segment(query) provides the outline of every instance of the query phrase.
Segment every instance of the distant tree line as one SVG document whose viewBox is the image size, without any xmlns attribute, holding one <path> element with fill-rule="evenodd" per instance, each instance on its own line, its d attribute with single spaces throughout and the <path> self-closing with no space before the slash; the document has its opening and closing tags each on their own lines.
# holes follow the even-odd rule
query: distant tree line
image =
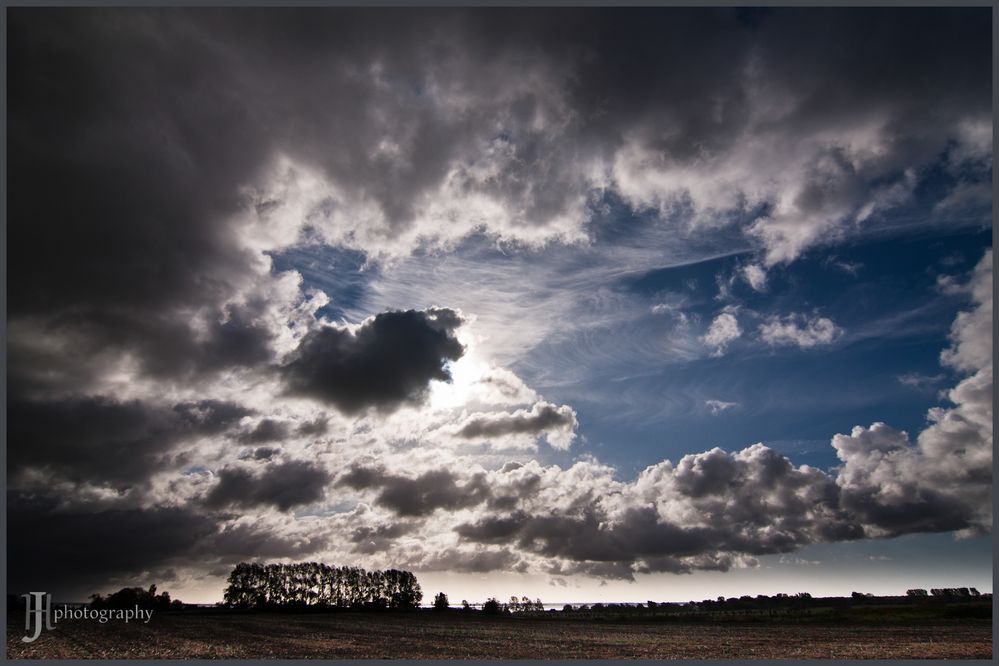
<svg viewBox="0 0 999 666">
<path fill-rule="evenodd" d="M 512 596 L 507 604 L 508 611 L 515 612 L 544 611 L 544 607 L 542 602 L 539 598 L 532 601 L 527 597 L 523 596 L 518 600 L 516 596 Z"/>
<path fill-rule="evenodd" d="M 481 609 L 477 609 L 465 599 L 461 601 L 462 610 L 466 612 L 480 612 L 491 615 L 506 613 L 536 611 L 545 611 L 541 599 L 530 600 L 527 596 L 520 597 L 512 596 L 508 603 L 501 603 L 495 598 L 490 598 L 481 605 Z M 448 597 L 442 592 L 435 596 L 433 606 L 434 610 L 442 611 L 450 609 Z"/>
<path fill-rule="evenodd" d="M 973 587 L 971 588 L 964 587 L 960 588 L 934 588 L 929 591 L 932 596 L 945 597 L 977 597 L 981 596 L 979 591 Z"/>
<path fill-rule="evenodd" d="M 576 612 L 580 611 L 633 613 L 654 611 L 660 613 L 688 613 L 692 611 L 704 611 L 795 608 L 807 608 L 819 605 L 848 605 L 853 602 L 861 602 L 867 604 L 897 603 L 900 598 L 892 596 L 878 597 L 870 593 L 855 592 L 848 597 L 831 597 L 814 599 L 810 593 L 800 592 L 795 594 L 779 593 L 770 596 L 766 595 L 731 597 L 720 596 L 715 599 L 705 599 L 701 601 L 677 602 L 617 603 L 565 604 L 562 609 L 565 612 Z M 921 589 L 911 589 L 906 592 L 906 597 L 940 597 L 944 598 L 989 599 L 992 595 L 988 593 L 983 594 L 974 588 L 945 588 L 928 591 Z"/>
<path fill-rule="evenodd" d="M 239 563 L 230 573 L 224 595 L 224 605 L 238 608 L 313 607 L 317 608 L 410 609 L 418 607 L 423 597 L 422 591 L 413 573 L 392 569 L 384 571 L 367 571 L 359 567 L 337 566 L 314 562 L 285 564 Z"/>
<path fill-rule="evenodd" d="M 164 591 L 156 595 L 157 586 L 153 584 L 147 590 L 140 587 L 127 587 L 106 596 L 95 594 L 91 595 L 90 607 L 96 609 L 131 609 L 137 607 L 146 610 L 175 610 L 183 608 L 184 604 L 179 600 L 171 598 L 169 592 Z"/>
</svg>

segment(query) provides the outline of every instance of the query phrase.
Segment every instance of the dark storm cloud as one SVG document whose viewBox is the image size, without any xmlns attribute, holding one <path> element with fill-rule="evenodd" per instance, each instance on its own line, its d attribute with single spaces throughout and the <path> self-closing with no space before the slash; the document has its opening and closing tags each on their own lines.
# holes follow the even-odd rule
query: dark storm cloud
<svg viewBox="0 0 999 666">
<path fill-rule="evenodd" d="M 908 501 L 885 502 L 880 489 L 866 488 L 843 494 L 843 507 L 864 524 L 875 526 L 892 535 L 957 531 L 974 527 L 976 522 L 976 507 L 970 506 L 964 497 L 932 488 L 919 488 Z"/>
<path fill-rule="evenodd" d="M 474 524 L 462 524 L 455 528 L 456 533 L 464 538 L 481 543 L 490 544 L 513 543 L 529 517 L 523 511 L 515 514 L 485 518 Z"/>
<path fill-rule="evenodd" d="M 465 473 L 444 468 L 409 477 L 394 474 L 380 466 L 353 466 L 338 478 L 337 486 L 375 491 L 375 503 L 402 516 L 428 516 L 439 510 L 473 509 L 476 519 L 454 526 L 454 532 L 468 548 L 506 548 L 541 558 L 577 573 L 627 578 L 638 572 L 687 572 L 697 569 L 727 570 L 746 557 L 789 552 L 814 543 L 864 538 L 863 516 L 844 506 L 836 479 L 817 469 L 793 466 L 787 458 L 759 444 L 738 452 L 728 453 L 718 449 L 649 467 L 633 483 L 614 483 L 596 463 L 580 463 L 568 470 L 544 469 L 535 464 L 508 463 L 495 472 Z M 370 543 L 390 544 L 369 530 L 364 533 Z M 484 557 L 477 566 L 506 560 Z"/>
<path fill-rule="evenodd" d="M 200 541 L 214 532 L 216 528 L 214 520 L 202 512 L 179 508 L 79 510 L 60 508 L 54 499 L 8 492 L 8 592 L 44 590 L 57 594 L 76 595 L 63 599 L 83 601 L 92 593 L 101 591 L 108 577 L 135 574 L 188 557 Z"/>
<path fill-rule="evenodd" d="M 395 523 L 387 523 L 375 526 L 364 525 L 358 527 L 351 531 L 349 538 L 354 544 L 354 552 L 368 554 L 389 552 L 397 538 L 416 531 L 420 528 L 420 523 L 402 521 Z"/>
<path fill-rule="evenodd" d="M 328 429 L 328 419 L 324 418 L 317 418 L 315 420 L 303 423 L 296 428 L 295 432 L 300 435 L 313 436 L 324 435 Z"/>
<path fill-rule="evenodd" d="M 279 452 L 279 449 L 268 447 L 259 447 L 253 451 L 252 456 L 254 460 L 270 460 L 275 454 Z"/>
<path fill-rule="evenodd" d="M 379 467 L 352 466 L 336 483 L 357 490 L 376 490 L 375 503 L 404 516 L 428 516 L 436 510 L 473 509 L 478 517 L 453 529 L 467 547 L 500 547 L 558 562 L 569 571 L 627 578 L 638 572 L 687 572 L 697 569 L 727 570 L 745 557 L 790 552 L 812 543 L 864 538 L 865 532 L 859 517 L 841 504 L 840 490 L 833 478 L 818 470 L 793 467 L 786 458 L 759 444 L 731 454 L 718 449 L 685 457 L 675 466 L 667 462 L 649 468 L 631 484 L 612 483 L 595 468 L 586 472 L 586 466 L 545 474 L 535 465 L 508 464 L 496 472 L 467 474 L 445 469 L 429 471 L 414 477 L 402 477 Z M 372 543 L 390 544 L 369 531 L 364 533 Z"/>
<path fill-rule="evenodd" d="M 480 504 L 489 498 L 490 492 L 484 473 L 478 473 L 464 479 L 447 469 L 432 470 L 412 478 L 387 473 L 383 468 L 354 467 L 337 479 L 337 485 L 349 487 L 357 490 L 376 489 L 380 491 L 375 502 L 390 509 L 400 516 L 427 516 L 438 509 L 455 510 Z"/>
<path fill-rule="evenodd" d="M 628 129 L 646 132 L 649 145 L 668 158 L 688 161 L 730 149 L 747 123 L 747 73 L 758 75 L 774 102 L 787 101 L 793 103 L 778 121 L 789 135 L 833 129 L 873 109 L 885 113 L 899 142 L 909 142 L 912 151 L 921 147 L 914 139 L 927 131 L 926 121 L 938 114 L 950 117 L 990 112 L 989 23 L 978 10 L 945 11 L 930 9 L 900 10 L 872 9 L 789 9 L 766 13 L 751 27 L 738 12 L 725 9 L 679 12 L 643 9 L 626 12 L 602 10 L 603 22 L 584 15 L 580 27 L 562 40 L 592 48 L 592 55 L 573 88 L 575 106 L 587 116 L 590 130 L 605 140 Z M 926 157 L 900 151 L 896 168 L 907 158 Z"/>
<path fill-rule="evenodd" d="M 236 506 L 242 507 L 273 506 L 283 511 L 320 500 L 330 480 L 329 474 L 318 466 L 304 461 L 289 461 L 281 463 L 270 463 L 261 471 L 253 473 L 246 469 L 238 467 L 225 468 L 218 473 L 219 481 L 206 496 L 206 504 L 213 507 Z"/>
<path fill-rule="evenodd" d="M 275 527 L 244 523 L 223 525 L 227 516 L 205 512 L 201 506 L 135 508 L 67 506 L 62 500 L 42 495 L 8 492 L 8 592 L 16 593 L 42 589 L 54 594 L 57 600 L 84 601 L 93 593 L 107 591 L 108 579 L 122 580 L 121 584 L 147 585 L 149 573 L 171 566 L 190 566 L 192 558 L 208 563 L 222 561 L 222 575 L 236 562 L 256 558 L 304 558 L 327 546 L 326 537 L 314 531 L 303 534 L 285 533 Z"/>
<path fill-rule="evenodd" d="M 836 481 L 841 488 L 842 506 L 880 536 L 891 536 L 923 532 L 965 531 L 976 534 L 988 533 L 991 528 L 991 512 L 989 504 L 992 489 L 991 450 L 991 430 L 986 423 L 976 423 L 969 407 L 982 409 L 993 401 L 990 385 L 987 394 L 976 398 L 978 405 L 964 404 L 944 414 L 945 429 L 928 428 L 920 438 L 923 444 L 921 448 L 914 447 L 906 435 L 879 422 L 868 428 L 856 427 L 850 435 L 837 435 L 832 442 L 844 464 Z M 934 451 L 925 447 L 926 432 L 945 438 L 946 449 Z"/>
<path fill-rule="evenodd" d="M 437 553 L 418 561 L 413 562 L 409 565 L 420 570 L 435 571 L 449 571 L 465 573 L 483 573 L 500 570 L 505 571 L 517 571 L 522 572 L 526 570 L 526 566 L 517 554 L 506 548 L 491 550 L 482 549 L 471 551 L 452 549 Z"/>
<path fill-rule="evenodd" d="M 423 40 L 435 33 L 438 40 L 464 23 L 457 15 L 419 17 L 403 12 L 317 12 L 67 11 L 23 9 L 11 14 L 9 187 L 10 243 L 10 308 L 14 315 L 62 316 L 69 326 L 81 324 L 93 349 L 109 345 L 138 350 L 154 374 L 266 361 L 267 334 L 238 311 L 213 331 L 206 344 L 196 342 L 174 310 L 192 306 L 219 306 L 249 274 L 250 255 L 235 241 L 233 216 L 246 203 L 241 187 L 253 182 L 279 151 L 318 165 L 351 188 L 365 188 L 378 200 L 395 226 L 404 223 L 413 197 L 443 177 L 453 148 L 454 123 L 414 98 L 380 99 L 364 70 L 383 61 L 400 80 L 419 85 L 424 71 L 435 64 Z M 369 111 L 382 108 L 414 126 L 410 168 L 371 159 L 371 148 L 382 131 Z"/>
<path fill-rule="evenodd" d="M 488 503 L 489 508 L 498 511 L 514 509 L 518 505 L 522 498 L 530 497 L 541 487 L 542 477 L 536 474 L 526 474 L 507 482 L 500 488 L 493 488 Z M 507 465 L 503 471 L 507 471 Z"/>
<path fill-rule="evenodd" d="M 287 534 L 276 528 L 260 524 L 242 522 L 224 526 L 197 546 L 196 553 L 210 559 L 218 559 L 227 564 L 219 571 L 223 575 L 229 572 L 236 562 L 259 559 L 278 558 L 304 559 L 328 547 L 329 543 L 326 536 L 314 530 L 301 533 Z"/>
<path fill-rule="evenodd" d="M 590 510 L 574 515 L 535 515 L 517 514 L 476 524 L 459 526 L 456 530 L 463 538 L 485 543 L 511 543 L 522 549 L 548 557 L 576 561 L 605 562 L 631 562 L 645 557 L 692 556 L 717 550 L 734 549 L 743 553 L 748 545 L 757 553 L 780 552 L 794 548 L 794 543 L 772 543 L 746 544 L 734 539 L 726 526 L 686 527 L 660 522 L 655 509 L 636 508 L 627 510 L 622 519 L 607 526 L 605 519 Z"/>
<path fill-rule="evenodd" d="M 865 533 L 857 517 L 840 505 L 840 492 L 833 478 L 817 470 L 793 467 L 786 458 L 759 444 L 734 454 L 717 450 L 686 456 L 675 466 L 667 462 L 646 469 L 633 484 L 610 484 L 598 475 L 546 477 L 516 498 L 517 509 L 508 511 L 515 502 L 486 504 L 489 510 L 476 520 L 455 526 L 455 532 L 465 542 L 495 546 L 508 546 L 555 561 L 576 572 L 607 571 L 606 575 L 627 578 L 636 572 L 653 571 L 681 573 L 697 569 L 728 569 L 740 557 L 789 552 L 811 543 L 863 538 Z M 534 498 L 552 492 L 553 487 L 573 498 L 556 504 Z M 504 475 L 521 473 L 514 466 L 495 475 L 491 482 L 498 485 Z"/>
<path fill-rule="evenodd" d="M 179 403 L 173 408 L 186 422 L 190 423 L 201 432 L 207 434 L 214 434 L 222 432 L 231 427 L 244 417 L 254 412 L 239 404 L 217 400 L 207 399 L 198 401 Z"/>
<path fill-rule="evenodd" d="M 607 518 L 591 510 L 575 514 L 528 515 L 522 512 L 457 526 L 456 533 L 469 542 L 499 545 L 510 544 L 521 550 L 564 563 L 557 573 L 573 572 L 630 579 L 635 572 L 655 572 L 687 573 L 695 569 L 728 569 L 733 559 L 731 553 L 758 555 L 793 551 L 813 541 L 808 534 L 778 531 L 773 536 L 741 536 L 737 525 L 726 524 L 688 527 L 661 521 L 655 510 L 647 508 L 632 508 L 621 518 L 607 525 Z M 854 538 L 862 535 L 857 531 Z"/>
<path fill-rule="evenodd" d="M 858 12 L 841 9 L 808 10 L 799 8 L 771 13 L 762 23 L 757 44 L 763 70 L 786 91 L 793 91 L 800 101 L 784 121 L 795 129 L 814 131 L 865 112 L 871 106 L 890 110 L 891 127 L 901 150 L 893 156 L 908 161 L 926 158 L 916 152 L 923 147 L 916 138 L 925 132 L 948 131 L 952 128 L 929 125 L 928 120 L 963 113 L 971 115 L 992 111 L 986 93 L 990 90 L 991 67 L 988 63 L 989 43 L 985 36 L 989 29 L 985 14 L 970 7 L 953 11 L 928 8 L 912 8 L 899 12 L 884 8 L 869 8 Z"/>
<path fill-rule="evenodd" d="M 983 491 L 989 490 L 992 478 L 965 467 L 946 472 L 931 449 L 913 447 L 904 434 L 877 423 L 870 429 L 856 427 L 851 435 L 837 435 L 833 443 L 845 464 L 834 476 L 806 466 L 794 467 L 787 458 L 760 444 L 730 454 L 719 449 L 685 456 L 675 466 L 667 462 L 647 468 L 632 484 L 616 484 L 590 474 L 585 482 L 570 474 L 551 477 L 502 506 L 490 501 L 476 520 L 455 526 L 455 533 L 466 543 L 509 547 L 556 562 L 550 573 L 577 573 L 622 578 L 645 572 L 685 573 L 696 569 L 725 571 L 746 557 L 792 552 L 806 545 L 912 533 L 965 530 L 982 532 Z M 532 499 L 555 491 L 578 499 L 558 504 Z M 520 467 L 508 466 L 489 480 L 495 485 L 506 474 L 520 472 Z M 954 484 L 952 474 L 965 477 L 964 486 Z M 981 448 L 984 442 L 979 434 L 970 446 Z M 937 418 L 950 419 L 950 411 Z"/>
<path fill-rule="evenodd" d="M 730 145 L 745 123 L 746 93 L 738 63 L 745 63 L 753 45 L 751 36 L 734 11 L 713 10 L 673 13 L 648 8 L 622 13 L 604 9 L 581 17 L 579 31 L 567 38 L 572 48 L 588 52 L 570 89 L 573 106 L 582 114 L 584 133 L 611 151 L 627 132 L 638 131 L 658 153 L 683 160 L 718 151 Z"/>
<path fill-rule="evenodd" d="M 8 403 L 8 468 L 14 475 L 27 469 L 45 470 L 61 478 L 113 484 L 121 488 L 142 481 L 159 469 L 173 465 L 171 454 L 177 445 L 189 438 L 220 433 L 236 424 L 249 411 L 236 404 L 209 400 L 180 404 L 167 408 L 136 401 L 121 402 L 105 397 L 90 397 L 43 401 L 24 400 L 14 397 Z"/>
<path fill-rule="evenodd" d="M 254 444 L 285 440 L 289 435 L 289 429 L 286 424 L 270 419 L 263 419 L 252 429 L 241 433 L 237 438 L 241 443 Z"/>
<path fill-rule="evenodd" d="M 251 256 L 234 240 L 229 217 L 239 208 L 239 184 L 254 177 L 268 148 L 264 135 L 249 131 L 244 97 L 224 92 L 219 83 L 229 78 L 224 61 L 211 55 L 211 45 L 181 17 L 132 12 L 25 9 L 11 15 L 9 51 L 9 210 L 10 269 L 10 319 L 42 318 L 49 335 L 71 335 L 78 346 L 71 353 L 85 357 L 109 350 L 135 352 L 147 371 L 158 376 L 185 376 L 232 365 L 259 363 L 267 359 L 269 334 L 253 322 L 253 306 L 222 308 L 207 334 L 196 339 L 179 308 L 219 307 L 247 276 Z M 68 355 L 52 350 L 48 362 L 56 368 L 67 362 Z M 13 339 L 12 368 L 19 368 L 20 345 Z"/>
<path fill-rule="evenodd" d="M 627 562 L 569 562 L 558 562 L 550 566 L 546 571 L 552 575 L 565 576 L 585 575 L 605 579 L 612 579 L 634 581 L 634 573 L 631 563 Z M 674 573 L 686 573 L 685 569 Z"/>
<path fill-rule="evenodd" d="M 462 321 L 453 310 L 437 308 L 425 311 L 387 312 L 365 322 L 355 331 L 329 326 L 308 333 L 291 360 L 281 370 L 291 393 L 310 397 L 332 405 L 344 413 L 353 414 L 369 408 L 388 412 L 406 403 L 417 404 L 424 399 L 430 380 L 448 381 L 450 376 L 445 363 L 460 358 L 464 350 L 453 334 Z"/>
<path fill-rule="evenodd" d="M 342 474 L 337 481 L 337 485 L 349 487 L 358 490 L 363 490 L 380 486 L 387 475 L 386 470 L 382 467 L 353 466 L 348 472 Z"/>
</svg>

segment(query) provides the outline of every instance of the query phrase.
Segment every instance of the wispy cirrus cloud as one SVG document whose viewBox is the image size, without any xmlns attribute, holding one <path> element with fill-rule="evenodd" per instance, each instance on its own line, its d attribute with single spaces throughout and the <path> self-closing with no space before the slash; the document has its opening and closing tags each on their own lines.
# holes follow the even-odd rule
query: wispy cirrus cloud
<svg viewBox="0 0 999 666">
<path fill-rule="evenodd" d="M 739 407 L 739 402 L 733 402 L 714 399 L 705 400 L 705 404 L 712 414 L 719 414 L 725 411 Z"/>
</svg>

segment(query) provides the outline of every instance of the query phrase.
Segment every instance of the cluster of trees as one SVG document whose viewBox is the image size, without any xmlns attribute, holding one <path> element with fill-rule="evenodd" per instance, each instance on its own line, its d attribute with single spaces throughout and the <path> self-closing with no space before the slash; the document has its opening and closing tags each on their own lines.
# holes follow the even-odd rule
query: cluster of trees
<svg viewBox="0 0 999 666">
<path fill-rule="evenodd" d="M 975 588 L 970 588 L 965 587 L 961 588 L 934 588 L 930 590 L 930 595 L 938 597 L 977 597 L 981 596 L 979 591 Z"/>
<path fill-rule="evenodd" d="M 95 594 L 91 595 L 90 607 L 96 609 L 134 609 L 137 605 L 140 609 L 149 610 L 174 610 L 183 608 L 184 603 L 177 599 L 171 599 L 169 592 L 164 591 L 157 595 L 156 591 L 157 587 L 154 583 L 147 590 L 140 587 L 127 587 L 106 596 Z"/>
<path fill-rule="evenodd" d="M 490 598 L 482 605 L 482 611 L 487 614 L 493 614 L 536 611 L 543 612 L 544 608 L 542 601 L 539 598 L 532 601 L 526 596 L 521 597 L 511 596 L 509 602 L 505 603 L 501 603 L 495 598 Z"/>
<path fill-rule="evenodd" d="M 930 596 L 939 597 L 981 597 L 982 595 L 976 588 L 961 587 L 963 588 L 933 588 L 928 593 L 926 589 L 918 588 L 910 589 L 906 591 L 906 596 L 911 597 L 926 597 Z"/>
<path fill-rule="evenodd" d="M 542 601 L 538 598 L 532 601 L 527 597 L 523 596 L 518 600 L 516 596 L 511 596 L 510 601 L 506 604 L 508 611 L 513 612 L 544 611 L 544 607 Z"/>
<path fill-rule="evenodd" d="M 526 595 L 518 599 L 516 596 L 511 596 L 510 601 L 506 604 L 500 602 L 495 598 L 489 598 L 482 606 L 481 611 L 485 614 L 498 614 L 512 612 L 545 611 L 541 599 L 530 600 Z M 442 592 L 435 596 L 433 608 L 439 611 L 446 610 L 450 607 L 447 595 Z M 462 611 L 470 612 L 475 610 L 467 600 L 461 600 Z"/>
<path fill-rule="evenodd" d="M 413 573 L 392 569 L 384 571 L 369 571 L 356 567 L 338 567 L 316 562 L 287 564 L 239 563 L 232 571 L 227 581 L 228 585 L 224 593 L 224 604 L 231 607 L 250 608 L 290 607 L 391 609 L 412 609 L 418 607 L 423 597 L 422 591 Z"/>
</svg>

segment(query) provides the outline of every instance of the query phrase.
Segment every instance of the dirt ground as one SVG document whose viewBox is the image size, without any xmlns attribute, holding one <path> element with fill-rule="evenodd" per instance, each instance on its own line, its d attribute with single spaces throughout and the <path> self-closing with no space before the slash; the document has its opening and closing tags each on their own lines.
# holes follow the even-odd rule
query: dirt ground
<svg viewBox="0 0 999 666">
<path fill-rule="evenodd" d="M 112 622 L 103 625 L 92 621 L 63 621 L 30 644 L 21 642 L 23 622 L 8 623 L 7 658 L 281 658 L 536 659 L 557 658 L 726 659 L 827 658 L 831 659 L 902 658 L 992 658 L 991 624 L 986 619 L 919 626 L 858 626 L 713 623 L 620 623 L 472 616 L 456 613 L 364 614 L 256 614 L 235 612 L 195 613 L 155 614 L 148 624 Z"/>
</svg>

